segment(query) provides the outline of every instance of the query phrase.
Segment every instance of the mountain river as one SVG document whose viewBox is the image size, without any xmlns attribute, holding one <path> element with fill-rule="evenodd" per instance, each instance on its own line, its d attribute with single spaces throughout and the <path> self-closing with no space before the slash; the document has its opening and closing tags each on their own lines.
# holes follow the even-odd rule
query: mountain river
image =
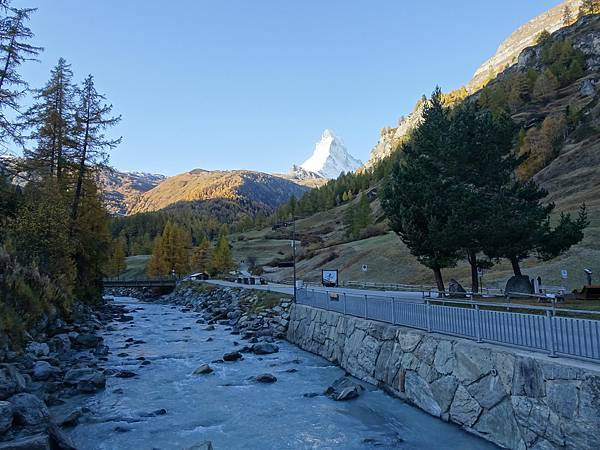
<svg viewBox="0 0 600 450">
<path fill-rule="evenodd" d="M 221 326 L 212 331 L 204 331 L 205 325 L 196 324 L 199 315 L 168 305 L 143 303 L 131 298 L 114 299 L 132 309 L 133 322 L 113 324 L 103 335 L 111 350 L 106 367 L 134 372 L 137 376 L 130 378 L 108 377 L 106 389 L 92 396 L 76 398 L 54 410 L 58 415 L 82 406 L 90 410 L 69 433 L 79 449 L 143 450 L 148 449 L 186 449 L 210 440 L 215 450 L 246 449 L 367 449 L 371 448 L 484 450 L 496 447 L 452 425 L 437 419 L 369 385 L 358 399 L 338 403 L 322 395 L 303 396 L 312 393 L 321 393 L 345 372 L 327 361 L 285 342 L 278 342 L 280 352 L 264 356 L 244 353 L 244 359 L 236 362 L 212 363 L 224 354 L 244 345 L 244 341 Z M 274 384 L 261 384 L 252 378 L 260 373 L 271 373 L 278 379 Z M 207 362 L 215 371 L 208 375 L 193 375 L 194 369 Z M 132 338 L 139 343 L 127 343 Z"/>
</svg>

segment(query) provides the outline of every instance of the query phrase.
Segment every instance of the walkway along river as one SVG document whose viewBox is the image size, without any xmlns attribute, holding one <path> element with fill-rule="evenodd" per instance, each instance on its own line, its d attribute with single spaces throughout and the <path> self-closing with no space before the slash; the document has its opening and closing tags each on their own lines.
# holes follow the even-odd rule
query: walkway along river
<svg viewBox="0 0 600 450">
<path fill-rule="evenodd" d="M 213 331 L 196 322 L 198 315 L 170 305 L 143 303 L 131 298 L 119 297 L 115 301 L 126 305 L 132 310 L 133 322 L 115 324 L 104 334 L 111 351 L 107 363 L 107 373 L 113 368 L 131 372 L 131 378 L 109 377 L 105 391 L 83 399 L 76 399 L 60 408 L 66 412 L 79 405 L 90 409 L 70 433 L 78 449 L 186 449 L 210 440 L 215 450 L 232 449 L 362 449 L 374 448 L 483 450 L 494 446 L 453 426 L 433 417 L 367 384 L 360 398 L 338 403 L 320 394 L 345 372 L 323 359 L 301 350 L 286 342 L 278 342 L 280 352 L 262 356 L 246 353 L 243 360 L 232 362 L 212 362 L 244 345 L 239 336 L 232 335 L 225 326 L 217 325 Z M 272 384 L 257 383 L 253 377 L 266 372 L 273 374 L 278 380 Z M 194 369 L 208 362 L 215 372 L 207 375 L 193 375 Z"/>
</svg>

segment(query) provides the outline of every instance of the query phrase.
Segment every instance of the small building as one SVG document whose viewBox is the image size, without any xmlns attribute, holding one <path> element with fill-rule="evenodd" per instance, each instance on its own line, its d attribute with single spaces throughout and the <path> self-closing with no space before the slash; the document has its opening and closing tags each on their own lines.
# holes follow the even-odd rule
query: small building
<svg viewBox="0 0 600 450">
<path fill-rule="evenodd" d="M 190 275 L 187 278 L 192 281 L 198 281 L 207 280 L 209 279 L 209 275 L 207 273 L 203 272 L 198 272 Z"/>
</svg>

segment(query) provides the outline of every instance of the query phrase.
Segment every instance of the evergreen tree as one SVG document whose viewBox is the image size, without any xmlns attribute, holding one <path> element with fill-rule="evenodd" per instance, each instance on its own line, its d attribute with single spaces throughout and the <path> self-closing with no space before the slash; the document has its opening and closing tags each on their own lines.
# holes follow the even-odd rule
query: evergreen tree
<svg viewBox="0 0 600 450">
<path fill-rule="evenodd" d="M 25 122 L 35 130 L 29 137 L 37 142 L 35 149 L 25 152 L 26 160 L 25 170 L 55 177 L 61 182 L 64 170 L 71 165 L 73 156 L 69 150 L 74 147 L 74 87 L 72 83 L 72 72 L 70 67 L 62 57 L 51 72 L 51 78 L 43 88 L 36 91 L 34 105 L 24 114 Z"/>
<path fill-rule="evenodd" d="M 382 191 L 382 206 L 389 220 L 392 230 L 396 232 L 418 261 L 433 271 L 437 286 L 441 293 L 445 290 L 441 269 L 455 265 L 460 253 L 459 249 L 451 238 L 453 230 L 449 229 L 450 212 L 446 207 L 444 199 L 454 180 L 445 179 L 441 172 L 443 161 L 442 154 L 447 150 L 450 136 L 450 127 L 449 110 L 442 103 L 441 92 L 438 87 L 423 110 L 423 120 L 413 133 L 411 142 L 403 146 L 404 160 L 400 163 L 395 165 Z"/>
<path fill-rule="evenodd" d="M 200 242 L 198 246 L 194 248 L 192 256 L 192 271 L 203 272 L 207 273 L 210 271 L 211 257 L 211 252 L 210 243 L 206 237 L 203 237 L 202 241 Z"/>
<path fill-rule="evenodd" d="M 21 9 L 12 7 L 9 1 L 5 0 L 0 5 L 0 145 L 4 146 L 11 140 L 22 144 L 20 125 L 6 115 L 7 110 L 11 113 L 20 109 L 19 101 L 27 91 L 27 84 L 22 78 L 18 70 L 24 62 L 34 59 L 42 49 L 32 45 L 28 42 L 33 38 L 33 33 L 27 25 L 31 15 L 36 9 Z"/>
<path fill-rule="evenodd" d="M 223 227 L 218 239 L 213 252 L 211 264 L 211 271 L 213 275 L 218 274 L 224 274 L 233 269 L 234 267 L 234 263 L 230 248 L 229 242 L 227 238 L 226 230 Z"/>
</svg>

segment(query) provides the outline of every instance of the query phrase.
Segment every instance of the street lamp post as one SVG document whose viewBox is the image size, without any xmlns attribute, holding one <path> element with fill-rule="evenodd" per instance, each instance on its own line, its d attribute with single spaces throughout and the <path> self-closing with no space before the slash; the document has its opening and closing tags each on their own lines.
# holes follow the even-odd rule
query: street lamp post
<svg viewBox="0 0 600 450">
<path fill-rule="evenodd" d="M 296 231 L 296 220 L 295 216 L 292 217 L 293 223 L 292 238 L 293 260 L 293 272 L 294 302 L 296 302 L 297 289 L 296 270 L 296 235 L 295 237 Z"/>
</svg>

